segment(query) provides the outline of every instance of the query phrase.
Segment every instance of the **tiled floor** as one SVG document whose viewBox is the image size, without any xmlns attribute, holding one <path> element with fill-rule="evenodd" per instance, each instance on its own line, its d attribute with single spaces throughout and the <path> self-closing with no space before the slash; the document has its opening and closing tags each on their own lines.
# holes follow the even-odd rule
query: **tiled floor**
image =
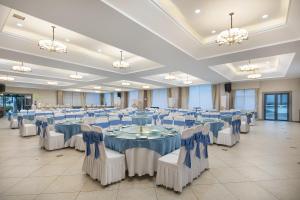
<svg viewBox="0 0 300 200">
<path fill-rule="evenodd" d="M 38 137 L 21 138 L 18 134 L 18 130 L 9 130 L 7 120 L 0 119 L 0 199 L 8 199 L 29 200 L 33 199 L 78 200 L 108 200 L 112 199 L 125 200 L 163 200 L 186 199 L 191 200 L 202 199 L 221 200 L 234 199 L 265 199 L 300 200 L 300 123 L 270 122 L 258 122 L 249 134 L 241 135 L 240 143 L 231 148 L 214 145 L 209 147 L 210 169 L 205 172 L 180 194 L 154 185 L 155 178 L 145 177 L 128 178 L 122 182 L 105 187 L 94 181 L 82 173 L 81 168 L 84 154 L 72 149 L 66 149 L 58 151 L 48 152 L 39 148 L 38 143 Z"/>
</svg>

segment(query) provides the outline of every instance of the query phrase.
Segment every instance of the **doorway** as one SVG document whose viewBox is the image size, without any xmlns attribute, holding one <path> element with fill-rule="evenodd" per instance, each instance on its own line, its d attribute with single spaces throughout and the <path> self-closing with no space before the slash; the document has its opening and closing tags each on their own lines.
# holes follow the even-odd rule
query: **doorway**
<svg viewBox="0 0 300 200">
<path fill-rule="evenodd" d="M 16 113 L 20 111 L 21 110 L 26 110 L 31 109 L 32 101 L 32 95 L 30 94 L 16 94 L 4 93 L 0 98 L 0 103 L 1 107 L 3 107 L 5 112 L 12 111 L 10 112 Z"/>
<path fill-rule="evenodd" d="M 289 121 L 289 93 L 287 92 L 283 92 L 285 93 L 268 93 L 264 94 L 264 119 L 266 120 L 285 121 Z"/>
</svg>

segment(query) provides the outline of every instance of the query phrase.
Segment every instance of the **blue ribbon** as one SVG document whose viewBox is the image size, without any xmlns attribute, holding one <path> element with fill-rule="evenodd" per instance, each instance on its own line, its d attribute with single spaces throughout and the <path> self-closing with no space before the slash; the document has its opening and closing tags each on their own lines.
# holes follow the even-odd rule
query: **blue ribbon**
<svg viewBox="0 0 300 200">
<path fill-rule="evenodd" d="M 185 120 L 185 123 L 187 127 L 191 127 L 195 124 L 195 120 Z"/>
<path fill-rule="evenodd" d="M 42 137 L 45 138 L 48 124 L 47 122 L 42 122 L 42 126 L 41 124 L 43 132 L 42 133 Z"/>
<path fill-rule="evenodd" d="M 19 129 L 21 125 L 22 127 L 23 121 L 23 116 L 19 116 L 17 117 L 18 123 L 18 124 Z"/>
<path fill-rule="evenodd" d="M 91 152 L 90 145 L 93 144 L 93 137 L 92 139 L 93 135 L 91 134 L 94 132 L 83 132 L 83 139 L 86 144 L 86 156 L 89 156 Z"/>
<path fill-rule="evenodd" d="M 197 146 L 196 144 L 196 156 L 200 159 L 201 159 L 200 144 L 201 141 L 202 143 L 202 132 L 198 132 L 200 133 L 197 133 L 194 135 Z"/>
<path fill-rule="evenodd" d="M 157 123 L 158 115 L 153 115 L 152 117 L 154 121 L 154 124 L 157 125 Z"/>
<path fill-rule="evenodd" d="M 210 145 L 210 138 L 208 134 L 207 135 L 203 135 L 202 133 L 202 142 L 204 146 L 204 152 L 205 158 L 208 158 L 208 148 L 207 147 L 209 143 Z"/>
<path fill-rule="evenodd" d="M 35 124 L 36 124 L 37 128 L 37 133 L 39 136 L 41 132 L 41 128 L 42 122 L 43 121 L 37 120 Z"/>
<path fill-rule="evenodd" d="M 99 158 L 100 154 L 99 147 L 99 143 L 103 141 L 103 134 L 101 133 L 93 133 L 92 135 L 92 139 L 95 145 L 95 159 Z"/>
<path fill-rule="evenodd" d="M 181 139 L 181 146 L 184 146 L 186 150 L 186 154 L 184 162 L 187 167 L 191 168 L 191 158 L 190 151 L 193 150 L 194 146 L 194 138 L 192 135 L 192 137 L 185 139 Z"/>
</svg>

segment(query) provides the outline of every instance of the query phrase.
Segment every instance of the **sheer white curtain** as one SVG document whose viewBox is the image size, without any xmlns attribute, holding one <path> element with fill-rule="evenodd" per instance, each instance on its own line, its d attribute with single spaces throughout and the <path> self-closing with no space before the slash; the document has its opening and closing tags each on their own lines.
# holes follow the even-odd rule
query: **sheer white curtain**
<svg viewBox="0 0 300 200">
<path fill-rule="evenodd" d="M 104 93 L 104 105 L 109 106 L 111 106 L 111 93 Z"/>
<path fill-rule="evenodd" d="M 99 105 L 100 103 L 100 95 L 97 93 L 86 93 L 86 104 L 89 105 Z"/>
<path fill-rule="evenodd" d="M 256 109 L 256 90 L 254 89 L 244 89 L 240 90 L 236 90 L 235 93 L 235 97 L 234 108 L 243 111 L 255 111 Z"/>
<path fill-rule="evenodd" d="M 77 92 L 73 92 L 73 106 L 81 106 L 81 93 Z"/>
<path fill-rule="evenodd" d="M 166 108 L 168 107 L 168 102 L 167 89 L 156 89 L 152 90 L 152 105 L 153 107 Z"/>
<path fill-rule="evenodd" d="M 134 103 L 138 100 L 138 90 L 132 90 L 134 91 L 129 91 L 128 98 L 128 107 L 131 107 L 133 104 Z"/>
<path fill-rule="evenodd" d="M 73 104 L 72 102 L 73 98 L 72 100 L 73 96 L 72 98 L 72 92 L 63 92 L 63 104 L 66 105 L 72 105 Z"/>
<path fill-rule="evenodd" d="M 213 108 L 212 95 L 212 86 L 210 85 L 197 85 L 195 86 L 190 86 L 189 89 L 189 108 L 191 109 L 195 107 L 200 107 L 205 110 L 210 110 Z"/>
</svg>

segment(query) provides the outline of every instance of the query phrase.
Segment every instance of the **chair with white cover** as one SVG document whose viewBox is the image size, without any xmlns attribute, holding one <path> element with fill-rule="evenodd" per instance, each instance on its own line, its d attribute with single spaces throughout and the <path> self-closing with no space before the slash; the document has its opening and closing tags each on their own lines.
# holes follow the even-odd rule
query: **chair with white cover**
<svg viewBox="0 0 300 200">
<path fill-rule="evenodd" d="M 173 128 L 174 126 L 174 121 L 172 116 L 165 116 L 162 120 L 162 125 L 167 128 Z"/>
<path fill-rule="evenodd" d="M 192 176 L 194 175 L 192 167 L 195 154 L 194 135 L 195 131 L 194 128 L 189 128 L 182 131 L 181 142 L 181 147 L 178 153 L 171 153 L 161 157 L 158 161 L 157 173 L 156 178 L 156 185 L 162 185 L 168 188 L 172 188 L 173 190 L 178 192 L 182 192 L 183 187 L 192 182 L 194 177 Z"/>
<path fill-rule="evenodd" d="M 215 143 L 222 145 L 228 146 L 232 146 L 237 143 L 240 139 L 240 127 L 241 123 L 240 116 L 234 115 L 232 118 L 232 122 L 231 126 L 224 128 L 218 132 L 217 142 Z"/>
<path fill-rule="evenodd" d="M 132 117 L 126 116 L 125 115 L 122 119 L 122 125 L 131 125 L 132 123 Z"/>
<path fill-rule="evenodd" d="M 42 130 L 40 134 L 40 146 L 48 150 L 56 150 L 61 149 L 65 147 L 64 136 L 64 134 L 56 132 L 52 130 L 50 130 L 48 123 L 47 118 L 43 118 L 42 121 Z"/>
<path fill-rule="evenodd" d="M 250 126 L 255 126 L 256 122 L 256 117 L 254 112 L 253 111 L 251 117 L 250 122 Z"/>
<path fill-rule="evenodd" d="M 22 116 L 18 116 L 19 131 L 20 135 L 24 137 L 28 136 L 32 136 L 37 135 L 36 131 L 36 127 L 34 123 L 33 125 L 33 122 L 29 120 L 24 119 Z"/>
<path fill-rule="evenodd" d="M 90 127 L 86 126 L 86 131 L 83 132 L 87 148 L 86 152 L 86 156 L 83 167 L 83 170 L 88 174 L 94 179 L 99 181 L 103 185 L 107 185 L 116 182 L 120 181 L 125 178 L 125 172 L 126 168 L 125 163 L 125 156 L 115 151 L 108 149 L 106 149 L 103 140 L 103 135 L 101 127 L 95 126 Z"/>
<path fill-rule="evenodd" d="M 16 118 L 12 116 L 10 120 L 10 127 L 11 129 L 15 129 L 19 128 L 19 124 L 17 118 Z"/>
<path fill-rule="evenodd" d="M 186 126 L 185 120 L 186 120 L 184 116 L 175 116 L 174 119 L 174 125 L 175 129 L 179 131 L 181 133 L 185 128 L 185 124 Z"/>
<path fill-rule="evenodd" d="M 121 125 L 122 124 L 120 118 L 117 116 L 110 116 L 109 119 L 109 124 L 110 128 L 119 128 Z"/>
<path fill-rule="evenodd" d="M 248 115 L 242 115 L 241 118 L 241 123 L 240 132 L 243 133 L 247 133 L 250 131 L 250 127 L 249 123 L 250 125 L 250 121 L 247 116 Z"/>
</svg>

